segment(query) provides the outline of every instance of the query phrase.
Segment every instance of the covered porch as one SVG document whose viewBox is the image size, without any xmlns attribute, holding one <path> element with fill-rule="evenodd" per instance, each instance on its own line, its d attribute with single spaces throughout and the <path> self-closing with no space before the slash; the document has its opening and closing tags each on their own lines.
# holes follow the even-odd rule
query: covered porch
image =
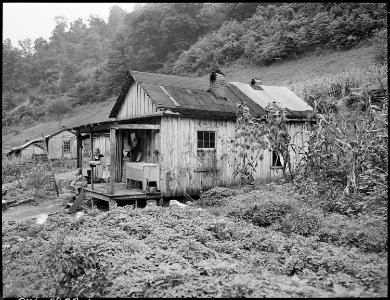
<svg viewBox="0 0 390 300">
<path fill-rule="evenodd" d="M 77 132 L 77 168 L 82 169 L 84 176 L 89 168 L 91 176 L 87 186 L 83 188 L 84 194 L 86 198 L 96 199 L 107 201 L 110 209 L 116 206 L 118 201 L 128 201 L 136 207 L 138 207 L 138 200 L 156 200 L 157 204 L 161 204 L 161 193 L 159 189 L 159 162 L 158 158 L 159 140 L 159 134 L 160 126 L 157 118 L 152 118 L 140 120 L 126 120 L 126 123 L 117 121 L 109 121 L 79 126 L 74 128 Z M 95 135 L 106 135 L 109 146 L 106 150 L 105 157 L 95 164 L 94 160 L 93 151 L 95 149 L 94 142 Z M 83 166 L 81 135 L 83 133 L 89 133 L 91 154 L 89 158 L 89 167 Z M 129 148 L 129 140 L 136 133 L 140 140 L 138 147 Z M 151 168 L 154 172 L 149 172 Z M 102 174 L 105 174 L 103 179 Z"/>
</svg>

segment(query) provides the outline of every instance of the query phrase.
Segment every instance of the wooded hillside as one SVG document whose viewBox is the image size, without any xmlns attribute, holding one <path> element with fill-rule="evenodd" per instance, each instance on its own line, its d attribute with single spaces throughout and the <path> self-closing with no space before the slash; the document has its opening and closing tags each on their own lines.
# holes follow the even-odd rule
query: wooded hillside
<svg viewBox="0 0 390 300">
<path fill-rule="evenodd" d="M 86 24 L 81 18 L 69 24 L 66 19 L 60 16 L 56 18 L 56 25 L 49 40 L 39 38 L 34 41 L 28 39 L 18 42 L 19 48 L 14 47 L 9 40 L 3 41 L 3 64 L 2 89 L 3 128 L 17 125 L 27 127 L 46 120 L 59 119 L 66 113 L 84 104 L 104 101 L 116 96 L 121 86 L 126 70 L 133 70 L 192 76 L 198 76 L 230 63 L 257 66 L 269 65 L 275 62 L 300 56 L 305 53 L 327 49 L 350 49 L 363 40 L 368 40 L 377 47 L 377 62 L 384 62 L 387 57 L 386 3 L 292 3 L 286 4 L 252 3 L 150 3 L 136 6 L 133 12 L 127 13 L 116 5 L 111 8 L 108 22 L 97 16 L 91 16 Z"/>
</svg>

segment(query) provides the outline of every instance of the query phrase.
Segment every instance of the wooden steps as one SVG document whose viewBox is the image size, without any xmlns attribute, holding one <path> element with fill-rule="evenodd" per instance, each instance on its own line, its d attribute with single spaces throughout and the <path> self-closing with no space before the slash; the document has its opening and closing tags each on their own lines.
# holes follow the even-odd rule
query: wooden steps
<svg viewBox="0 0 390 300">
<path fill-rule="evenodd" d="M 85 193 L 83 189 L 78 195 L 76 199 L 73 203 L 71 202 L 67 203 L 65 210 L 68 210 L 67 213 L 74 213 L 76 212 L 78 208 L 80 208 L 82 203 L 85 199 Z"/>
</svg>

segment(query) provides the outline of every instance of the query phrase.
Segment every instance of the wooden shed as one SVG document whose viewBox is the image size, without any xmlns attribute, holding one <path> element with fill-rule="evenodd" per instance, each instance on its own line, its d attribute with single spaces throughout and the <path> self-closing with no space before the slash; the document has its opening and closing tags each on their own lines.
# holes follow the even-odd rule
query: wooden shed
<svg viewBox="0 0 390 300">
<path fill-rule="evenodd" d="M 44 137 L 47 147 L 48 151 L 48 157 L 50 160 L 61 159 L 68 159 L 77 158 L 77 148 L 76 133 L 68 129 L 64 128 L 60 130 L 48 135 Z"/>
<path fill-rule="evenodd" d="M 19 147 L 15 147 L 10 150 L 7 154 L 8 157 L 12 157 L 12 156 L 20 158 L 26 160 L 32 160 L 38 158 L 42 158 L 46 153 L 46 151 L 44 143 L 42 139 L 38 139 L 30 141 L 29 141 Z"/>
<path fill-rule="evenodd" d="M 62 128 L 62 129 L 51 134 L 44 136 L 44 138 L 48 152 L 48 157 L 50 160 L 63 159 L 77 159 L 77 145 L 76 132 L 69 128 Z M 90 150 L 89 143 L 88 134 L 83 134 L 82 137 L 83 153 L 81 154 L 85 157 L 90 155 Z"/>
<path fill-rule="evenodd" d="M 268 103 L 279 102 L 288 112 L 290 133 L 295 144 L 303 146 L 307 138 L 301 130 L 305 129 L 308 121 L 307 116 L 313 109 L 287 88 L 248 83 L 234 82 L 226 83 L 223 74 L 213 73 L 209 81 L 202 79 L 129 71 L 116 101 L 109 116 L 113 121 L 74 127 L 80 133 L 92 132 L 110 136 L 110 153 L 109 158 L 111 185 L 110 194 L 115 195 L 115 183 L 123 182 L 129 189 L 129 182 L 139 181 L 144 183 L 139 187 L 145 192 L 150 190 L 144 185 L 149 185 L 159 192 L 161 197 L 170 197 L 187 195 L 199 195 L 201 191 L 217 185 L 228 185 L 238 181 L 234 176 L 233 153 L 226 142 L 234 136 L 237 104 L 244 103 L 255 116 L 266 115 L 265 107 Z M 282 174 L 281 167 L 273 165 L 273 152 L 265 150 L 256 170 L 255 179 L 276 177 Z"/>
</svg>

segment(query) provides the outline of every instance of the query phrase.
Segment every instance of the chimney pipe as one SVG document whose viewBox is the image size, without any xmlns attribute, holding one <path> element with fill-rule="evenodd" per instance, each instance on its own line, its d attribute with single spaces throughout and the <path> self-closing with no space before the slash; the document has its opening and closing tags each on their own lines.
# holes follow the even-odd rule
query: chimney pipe
<svg viewBox="0 0 390 300">
<path fill-rule="evenodd" d="M 252 88 L 258 90 L 263 90 L 261 86 L 262 83 L 261 80 L 257 79 L 258 78 L 253 78 L 250 83 Z"/>
<path fill-rule="evenodd" d="M 215 70 L 217 71 L 212 72 L 210 76 L 210 91 L 217 97 L 225 97 L 225 77 L 223 73 L 219 70 Z"/>
</svg>

